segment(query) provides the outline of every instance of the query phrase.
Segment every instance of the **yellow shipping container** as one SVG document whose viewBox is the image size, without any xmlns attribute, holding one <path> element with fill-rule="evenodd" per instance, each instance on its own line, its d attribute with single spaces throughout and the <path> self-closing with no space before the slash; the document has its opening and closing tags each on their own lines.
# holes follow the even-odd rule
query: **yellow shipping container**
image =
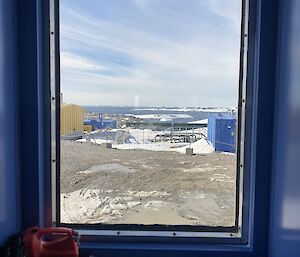
<svg viewBox="0 0 300 257">
<path fill-rule="evenodd" d="M 88 133 L 92 132 L 92 125 L 84 125 L 84 131 L 88 132 Z"/>
<path fill-rule="evenodd" d="M 81 107 L 77 105 L 71 104 L 63 104 L 61 107 L 61 127 L 60 129 L 61 135 L 68 135 L 68 134 L 76 132 L 83 133 L 84 123 L 84 109 Z"/>
</svg>

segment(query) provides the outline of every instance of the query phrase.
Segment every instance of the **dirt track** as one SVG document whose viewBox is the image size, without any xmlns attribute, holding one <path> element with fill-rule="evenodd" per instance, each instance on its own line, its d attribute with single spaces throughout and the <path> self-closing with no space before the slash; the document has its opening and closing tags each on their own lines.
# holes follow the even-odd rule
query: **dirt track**
<svg viewBox="0 0 300 257">
<path fill-rule="evenodd" d="M 217 153 L 191 156 L 173 152 L 157 152 L 141 150 L 124 150 L 108 149 L 103 146 L 87 143 L 61 141 L 61 167 L 62 221 L 77 223 L 96 223 L 100 222 L 107 223 L 175 224 L 208 225 L 212 226 L 216 225 L 229 226 L 234 225 L 235 199 L 235 155 Z"/>
</svg>

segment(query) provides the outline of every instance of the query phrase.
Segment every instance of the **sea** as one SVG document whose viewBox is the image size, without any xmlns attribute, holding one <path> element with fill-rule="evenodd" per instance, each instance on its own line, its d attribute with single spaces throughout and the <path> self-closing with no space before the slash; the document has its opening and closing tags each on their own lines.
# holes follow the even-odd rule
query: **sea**
<svg viewBox="0 0 300 257">
<path fill-rule="evenodd" d="M 84 106 L 86 112 L 91 112 L 105 114 L 133 115 L 137 117 L 140 117 L 149 122 L 159 121 L 170 120 L 175 123 L 185 123 L 205 119 L 207 118 L 209 113 L 230 113 L 234 112 L 234 108 L 222 108 L 207 107 L 203 108 L 189 107 L 181 108 L 183 107 L 133 107 L 125 106 L 127 107 L 117 106 Z"/>
</svg>

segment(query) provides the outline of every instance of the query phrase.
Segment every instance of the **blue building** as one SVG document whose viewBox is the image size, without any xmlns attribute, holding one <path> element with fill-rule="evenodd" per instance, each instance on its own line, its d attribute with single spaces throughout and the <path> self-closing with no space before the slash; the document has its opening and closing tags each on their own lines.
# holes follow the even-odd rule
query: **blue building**
<svg viewBox="0 0 300 257">
<path fill-rule="evenodd" d="M 117 127 L 117 123 L 116 120 L 102 120 L 101 124 L 102 128 L 112 128 L 112 129 Z"/>
<path fill-rule="evenodd" d="M 232 114 L 226 113 L 210 113 L 208 116 L 208 128 L 207 135 L 208 141 L 210 141 L 214 147 L 215 151 L 230 152 L 234 153 L 236 150 L 236 116 Z"/>
<path fill-rule="evenodd" d="M 117 123 L 116 120 L 110 120 L 102 119 L 101 115 L 99 119 L 94 119 L 84 120 L 84 125 L 92 125 L 92 128 L 93 130 L 107 128 L 112 128 L 112 129 L 117 127 Z"/>
</svg>

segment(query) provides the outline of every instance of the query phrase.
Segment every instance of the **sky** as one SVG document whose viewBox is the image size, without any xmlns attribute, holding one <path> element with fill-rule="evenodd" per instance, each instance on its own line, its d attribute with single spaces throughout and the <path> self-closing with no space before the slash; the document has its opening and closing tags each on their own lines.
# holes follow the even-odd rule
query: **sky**
<svg viewBox="0 0 300 257">
<path fill-rule="evenodd" d="M 239 71 L 241 0 L 64 0 L 60 0 L 60 50 L 61 72 L 61 86 L 64 102 L 85 105 L 133 106 L 137 107 L 146 106 L 211 107 L 232 107 L 237 106 Z"/>
</svg>

